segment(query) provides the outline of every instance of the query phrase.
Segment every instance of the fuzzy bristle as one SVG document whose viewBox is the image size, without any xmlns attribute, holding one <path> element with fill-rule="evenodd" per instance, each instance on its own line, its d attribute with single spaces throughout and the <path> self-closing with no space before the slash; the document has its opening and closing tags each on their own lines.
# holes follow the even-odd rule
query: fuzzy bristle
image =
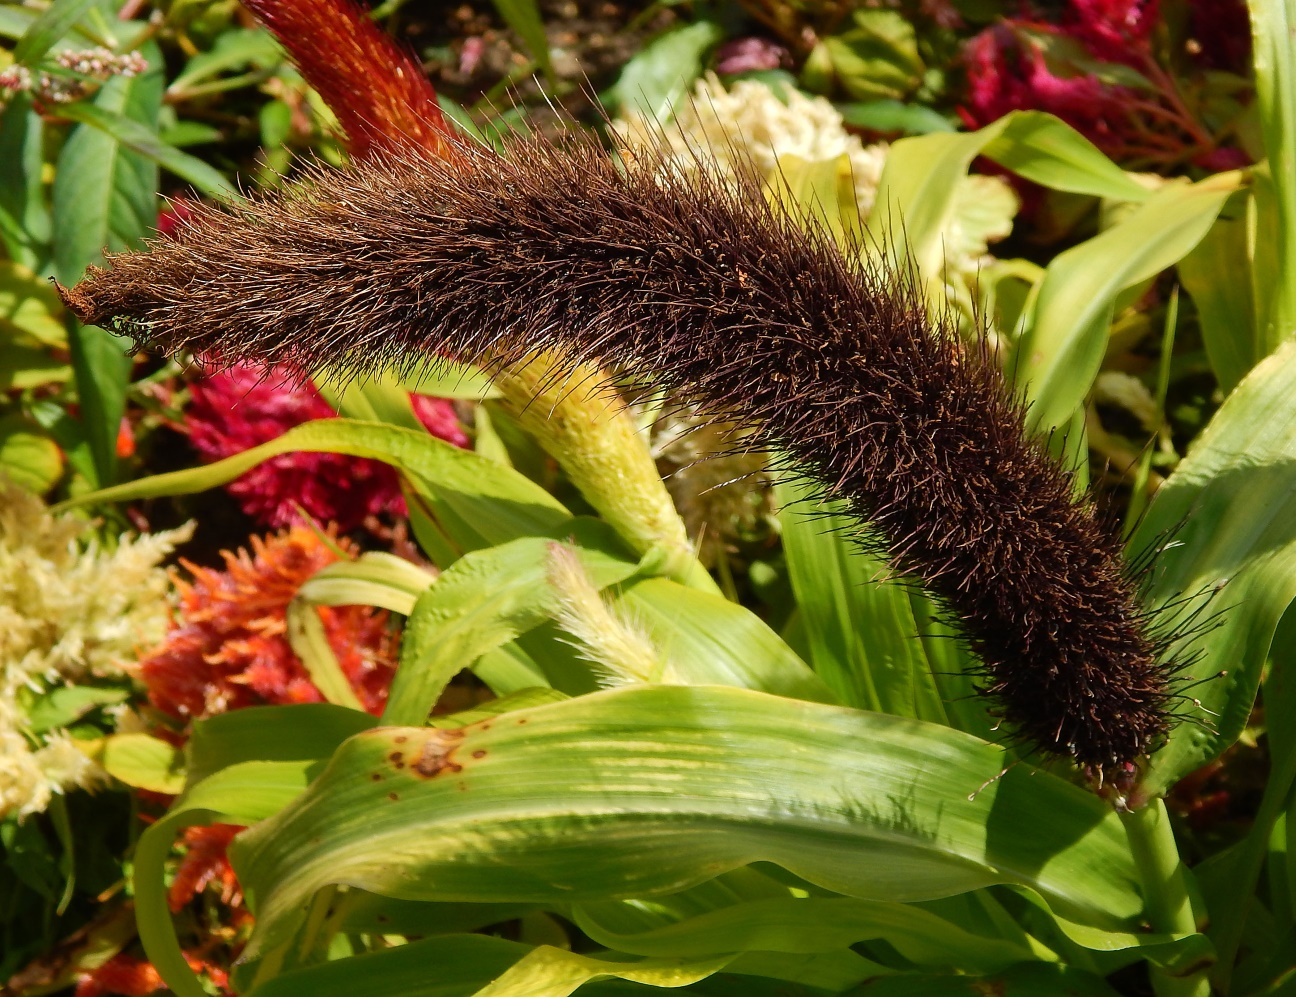
<svg viewBox="0 0 1296 997">
<path fill-rule="evenodd" d="M 984 348 L 961 341 L 950 326 L 932 318 L 906 274 L 843 255 L 824 233 L 804 230 L 749 183 L 707 171 L 673 172 L 643 157 L 619 163 L 591 143 L 513 139 L 503 153 L 468 147 L 454 165 L 413 153 L 360 163 L 345 172 L 319 169 L 300 185 L 238 207 L 200 209 L 175 241 L 155 242 L 147 253 L 121 255 L 66 295 L 81 320 L 117 327 L 166 352 L 187 349 L 221 359 L 365 371 L 444 355 L 501 365 L 540 350 L 614 366 L 729 419 L 739 414 L 769 450 L 783 454 L 882 534 L 892 561 L 948 604 L 985 667 L 985 689 L 1017 732 L 1047 752 L 1072 757 L 1098 774 L 1123 769 L 1156 746 L 1167 731 L 1167 672 L 1122 567 L 1121 544 L 1098 521 L 1088 501 L 1074 499 L 1068 475 L 1024 429 L 1023 410 Z"/>
</svg>

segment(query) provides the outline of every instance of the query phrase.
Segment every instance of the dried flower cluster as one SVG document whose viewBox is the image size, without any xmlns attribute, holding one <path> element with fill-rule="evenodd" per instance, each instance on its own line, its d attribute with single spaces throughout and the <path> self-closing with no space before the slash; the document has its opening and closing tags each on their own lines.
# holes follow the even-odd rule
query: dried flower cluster
<svg viewBox="0 0 1296 997">
<path fill-rule="evenodd" d="M 14 65 L 0 72 L 0 91 L 31 93 L 36 100 L 52 103 L 68 103 L 82 99 L 93 93 L 103 81 L 113 76 L 133 77 L 142 73 L 149 67 L 146 61 L 137 51 L 118 55 L 105 48 L 98 47 L 90 50 L 68 50 L 58 53 L 54 59 L 54 67 L 36 71 L 22 65 Z"/>
<path fill-rule="evenodd" d="M 60 732 L 33 733 L 27 721 L 28 707 L 39 697 L 57 686 L 127 678 L 140 650 L 161 639 L 168 624 L 168 580 L 159 564 L 190 534 L 190 527 L 132 538 L 124 535 L 110 550 L 97 543 L 86 523 L 71 516 L 51 516 L 39 498 L 0 478 L 0 816 L 13 812 L 21 816 L 45 809 L 53 793 L 99 781 L 103 774 Z"/>
</svg>

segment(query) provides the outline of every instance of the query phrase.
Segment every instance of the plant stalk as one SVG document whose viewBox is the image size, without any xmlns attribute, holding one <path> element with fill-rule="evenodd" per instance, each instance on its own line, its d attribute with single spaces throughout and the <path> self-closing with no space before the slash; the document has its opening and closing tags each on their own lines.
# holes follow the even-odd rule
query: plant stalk
<svg viewBox="0 0 1296 997">
<path fill-rule="evenodd" d="M 1120 814 L 1136 865 L 1141 872 L 1146 918 L 1154 932 L 1180 935 L 1196 933 L 1197 928 L 1187 884 L 1184 865 L 1179 855 L 1163 800 L 1157 799 L 1141 809 Z M 1154 964 L 1149 967 L 1152 986 L 1157 997 L 1210 997 L 1211 991 L 1208 975 L 1210 965 L 1193 965 L 1188 973 L 1180 975 Z"/>
</svg>

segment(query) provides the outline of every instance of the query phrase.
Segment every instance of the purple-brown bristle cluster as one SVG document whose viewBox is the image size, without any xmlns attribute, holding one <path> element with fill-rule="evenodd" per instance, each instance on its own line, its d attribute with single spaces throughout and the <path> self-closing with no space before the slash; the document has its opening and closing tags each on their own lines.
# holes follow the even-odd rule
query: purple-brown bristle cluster
<svg viewBox="0 0 1296 997">
<path fill-rule="evenodd" d="M 650 384 L 752 425 L 761 444 L 784 455 L 881 533 L 893 564 L 945 600 L 985 667 L 985 689 L 1018 732 L 1045 751 L 1074 758 L 1100 775 L 1124 767 L 1154 748 L 1167 731 L 1168 675 L 1123 569 L 1120 542 L 1099 523 L 1090 502 L 1074 499 L 1068 475 L 1024 429 L 1023 411 L 990 356 L 929 315 L 912 282 L 901 273 L 842 255 L 826 234 L 805 230 L 746 181 L 667 169 L 643 158 L 619 164 L 592 144 L 517 139 L 502 153 L 470 148 L 454 165 L 412 154 L 334 171 L 320 169 L 299 185 L 239 207 L 200 209 L 173 241 L 155 243 L 147 253 L 119 256 L 66 295 L 83 321 L 121 327 L 167 353 L 187 349 L 224 359 L 367 371 L 444 355 L 501 365 L 540 350 L 618 367 Z"/>
</svg>

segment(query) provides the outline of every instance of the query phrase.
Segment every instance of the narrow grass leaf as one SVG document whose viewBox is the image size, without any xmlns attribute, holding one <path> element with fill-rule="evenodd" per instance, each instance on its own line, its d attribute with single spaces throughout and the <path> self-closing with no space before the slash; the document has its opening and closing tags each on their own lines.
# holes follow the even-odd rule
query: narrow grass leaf
<svg viewBox="0 0 1296 997">
<path fill-rule="evenodd" d="M 222 485 L 273 456 L 293 452 L 339 453 L 379 460 L 392 465 L 410 480 L 414 487 L 437 497 L 453 510 L 460 510 L 472 522 L 472 539 L 483 538 L 490 543 L 502 543 L 520 536 L 549 535 L 570 521 L 570 513 L 546 491 L 516 471 L 426 434 L 384 424 L 325 418 L 295 427 L 276 439 L 215 463 L 137 480 L 68 500 L 59 509 L 94 502 L 118 502 L 162 495 L 187 494 Z"/>
<path fill-rule="evenodd" d="M 549 550 L 554 541 L 539 537 L 525 537 L 485 550 L 466 554 L 417 599 L 403 633 L 401 659 L 383 715 L 384 724 L 422 724 L 453 675 L 473 665 L 482 654 L 498 648 L 545 621 L 553 613 L 555 597 L 548 582 Z M 581 534 L 582 543 L 571 547 L 595 585 L 600 588 L 622 581 L 637 570 L 638 564 L 621 554 L 619 543 L 598 521 L 572 521 L 571 534 Z"/>
</svg>

